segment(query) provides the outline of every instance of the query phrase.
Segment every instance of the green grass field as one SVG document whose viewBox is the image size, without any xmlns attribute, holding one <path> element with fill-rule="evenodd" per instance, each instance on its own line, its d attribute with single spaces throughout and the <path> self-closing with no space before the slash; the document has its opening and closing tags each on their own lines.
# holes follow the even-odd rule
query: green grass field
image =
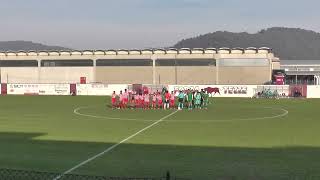
<svg viewBox="0 0 320 180">
<path fill-rule="evenodd" d="M 270 180 L 285 179 L 320 179 L 320 118 L 319 114 L 320 100 L 292 99 L 271 100 L 267 99 L 252 99 L 220 98 L 212 99 L 208 110 L 185 111 L 161 110 L 112 110 L 106 108 L 106 102 L 111 101 L 103 97 L 23 96 L 1 96 L 0 101 L 0 168 L 9 168 L 63 173 L 71 168 L 127 138 L 154 123 L 152 127 L 148 128 L 102 155 L 75 169 L 71 173 L 76 174 L 135 177 L 161 177 L 168 170 L 175 176 L 197 180 L 262 179 Z"/>
</svg>

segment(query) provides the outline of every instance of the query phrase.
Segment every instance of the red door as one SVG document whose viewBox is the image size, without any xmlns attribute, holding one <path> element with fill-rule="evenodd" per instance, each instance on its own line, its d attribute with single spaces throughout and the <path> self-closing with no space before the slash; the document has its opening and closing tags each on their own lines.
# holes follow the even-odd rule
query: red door
<svg viewBox="0 0 320 180">
<path fill-rule="evenodd" d="M 80 77 L 80 84 L 86 84 L 86 77 Z"/>
<path fill-rule="evenodd" d="M 76 85 L 77 84 L 70 84 L 70 94 L 75 95 L 76 95 L 77 90 Z"/>
<path fill-rule="evenodd" d="M 2 95 L 6 95 L 7 93 L 7 84 L 1 84 L 1 93 Z"/>
</svg>

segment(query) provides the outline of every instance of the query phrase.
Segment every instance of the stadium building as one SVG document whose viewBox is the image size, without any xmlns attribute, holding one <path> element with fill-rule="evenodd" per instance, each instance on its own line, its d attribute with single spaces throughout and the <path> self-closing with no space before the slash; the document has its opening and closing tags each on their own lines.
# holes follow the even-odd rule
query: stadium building
<svg viewBox="0 0 320 180">
<path fill-rule="evenodd" d="M 281 69 L 284 70 L 285 74 L 286 74 L 285 83 L 290 85 L 293 84 L 299 84 L 316 85 L 320 85 L 320 61 L 318 60 L 281 60 Z"/>
<path fill-rule="evenodd" d="M 280 69 L 280 60 L 274 56 L 270 48 L 265 47 L 259 48 L 250 47 L 245 49 L 239 48 L 223 48 L 217 49 L 213 48 L 201 49 L 200 48 L 192 49 L 185 48 L 179 49 L 157 49 L 135 50 L 104 50 L 64 51 L 58 51 L 0 52 L 0 59 L 1 83 L 81 83 L 96 83 L 119 84 L 200 84 L 262 84 L 269 83 L 272 79 L 273 70 Z"/>
</svg>

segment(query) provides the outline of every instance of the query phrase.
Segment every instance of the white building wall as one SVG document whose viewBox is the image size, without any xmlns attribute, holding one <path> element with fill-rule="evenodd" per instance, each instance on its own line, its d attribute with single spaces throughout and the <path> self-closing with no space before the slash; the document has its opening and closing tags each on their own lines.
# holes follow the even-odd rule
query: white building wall
<svg viewBox="0 0 320 180">
<path fill-rule="evenodd" d="M 86 79 L 88 83 L 93 82 L 95 82 L 94 77 L 93 67 L 41 67 L 39 70 L 39 83 L 79 83 L 80 81 L 80 77 L 86 77 Z"/>
<path fill-rule="evenodd" d="M 39 82 L 39 78 L 38 67 L 2 67 L 1 70 L 1 83 L 37 83 Z"/>
<path fill-rule="evenodd" d="M 312 86 L 307 86 L 307 98 L 320 98 L 320 87 L 319 85 L 316 85 Z"/>
</svg>

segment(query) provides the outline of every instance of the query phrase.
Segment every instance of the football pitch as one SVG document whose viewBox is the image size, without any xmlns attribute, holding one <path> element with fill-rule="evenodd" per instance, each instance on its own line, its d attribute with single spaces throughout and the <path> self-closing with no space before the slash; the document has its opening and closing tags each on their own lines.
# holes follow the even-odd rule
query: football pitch
<svg viewBox="0 0 320 180">
<path fill-rule="evenodd" d="M 174 176 L 196 180 L 263 179 L 320 179 L 320 117 L 319 112 L 320 100 L 300 99 L 260 99 L 216 98 L 210 99 L 210 104 L 208 110 L 181 111 L 171 110 L 138 110 L 134 109 L 120 110 L 113 110 L 106 107 L 111 99 L 105 97 L 81 96 L 0 96 L 0 168 L 4 168 L 90 175 L 125 177 L 162 177 L 167 170 Z"/>
</svg>

